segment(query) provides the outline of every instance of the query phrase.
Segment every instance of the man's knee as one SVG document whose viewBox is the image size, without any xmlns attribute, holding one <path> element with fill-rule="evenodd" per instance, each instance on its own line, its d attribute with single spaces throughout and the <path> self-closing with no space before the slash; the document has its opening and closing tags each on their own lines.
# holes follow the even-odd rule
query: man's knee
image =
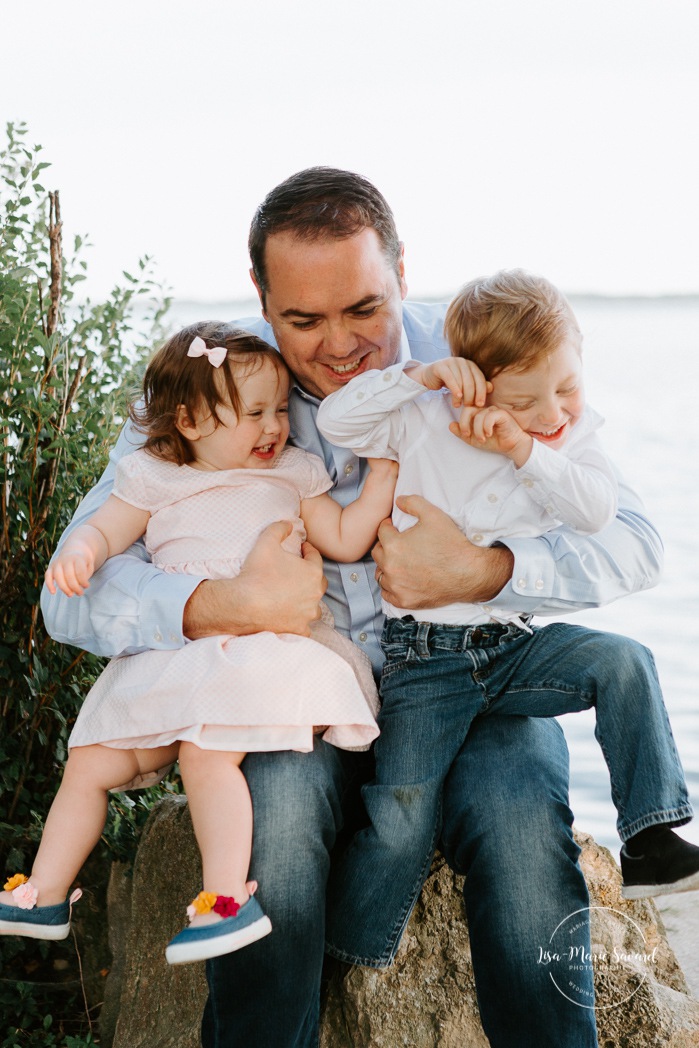
<svg viewBox="0 0 699 1048">
<path fill-rule="evenodd" d="M 564 736 L 557 722 L 550 719 L 507 717 L 487 717 L 477 720 L 447 779 L 444 792 L 442 846 L 451 865 L 465 873 L 477 855 L 491 862 L 520 854 L 525 864 L 536 863 L 550 849 L 564 849 L 575 862 L 578 852 L 571 834 L 572 815 L 568 803 L 568 755 Z"/>
<path fill-rule="evenodd" d="M 343 819 L 342 807 L 345 777 L 341 756 L 337 751 L 328 753 L 317 750 L 319 746 L 330 752 L 335 749 L 321 742 L 313 753 L 298 753 L 290 751 L 248 754 L 242 766 L 252 796 L 254 825 L 253 863 L 257 868 L 286 866 L 289 875 L 298 875 L 331 850 Z"/>
</svg>

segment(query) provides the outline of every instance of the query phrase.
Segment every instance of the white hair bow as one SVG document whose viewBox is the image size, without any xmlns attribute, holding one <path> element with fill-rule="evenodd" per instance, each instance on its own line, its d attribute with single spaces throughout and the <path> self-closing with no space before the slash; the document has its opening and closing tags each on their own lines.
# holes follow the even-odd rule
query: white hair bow
<svg viewBox="0 0 699 1048">
<path fill-rule="evenodd" d="M 197 336 L 191 343 L 187 353 L 187 357 L 195 357 L 206 356 L 214 367 L 218 368 L 226 358 L 227 354 L 227 348 L 220 346 L 209 348 L 201 337 Z"/>
</svg>

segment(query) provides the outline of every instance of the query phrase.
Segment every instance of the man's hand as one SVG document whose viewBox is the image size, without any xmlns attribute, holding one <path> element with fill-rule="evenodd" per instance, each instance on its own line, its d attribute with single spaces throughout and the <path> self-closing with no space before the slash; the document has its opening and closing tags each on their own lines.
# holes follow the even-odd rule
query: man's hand
<svg viewBox="0 0 699 1048">
<path fill-rule="evenodd" d="M 518 468 L 524 465 L 530 457 L 533 445 L 533 438 L 523 430 L 508 411 L 493 405 L 482 408 L 465 406 L 461 412 L 459 422 L 450 423 L 449 429 L 452 433 L 474 448 L 497 453 L 508 456 Z"/>
<path fill-rule="evenodd" d="M 407 369 L 405 374 L 429 390 L 438 390 L 445 387 L 452 393 L 452 406 L 473 405 L 481 407 L 485 405 L 487 392 L 492 391 L 492 385 L 485 377 L 480 369 L 472 361 L 457 357 L 448 357 L 428 365 L 419 365 Z"/>
<path fill-rule="evenodd" d="M 400 533 L 389 520 L 382 522 L 372 554 L 377 566 L 376 575 L 384 598 L 397 608 L 433 608 L 456 602 L 479 603 L 493 599 L 511 578 L 514 561 L 512 553 L 504 547 L 477 547 L 468 540 L 449 516 L 420 496 L 413 495 L 397 499 L 397 506 L 404 512 L 418 518 L 417 524 Z"/>
<path fill-rule="evenodd" d="M 327 586 L 321 556 L 310 543 L 303 543 L 301 558 L 283 549 L 282 544 L 292 531 L 292 523 L 283 521 L 272 524 L 263 532 L 245 561 L 239 575 L 232 579 L 203 581 L 196 589 L 185 606 L 183 625 L 184 635 L 191 639 L 220 634 L 243 635 L 266 631 L 310 636 L 310 623 L 320 618 L 320 602 Z"/>
</svg>

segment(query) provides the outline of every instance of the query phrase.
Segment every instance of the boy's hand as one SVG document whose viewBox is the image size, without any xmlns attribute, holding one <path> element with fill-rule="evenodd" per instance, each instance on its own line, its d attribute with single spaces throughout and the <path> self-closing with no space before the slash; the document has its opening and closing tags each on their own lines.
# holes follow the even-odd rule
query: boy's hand
<svg viewBox="0 0 699 1048">
<path fill-rule="evenodd" d="M 492 391 L 492 385 L 485 377 L 480 369 L 472 361 L 457 357 L 449 357 L 427 365 L 422 365 L 406 370 L 406 375 L 427 389 L 436 390 L 447 387 L 451 393 L 453 406 L 470 405 L 481 407 L 485 405 L 487 393 Z"/>
<path fill-rule="evenodd" d="M 94 553 L 86 547 L 68 545 L 56 555 L 45 573 L 45 581 L 50 593 L 55 594 L 58 588 L 69 597 L 74 595 L 81 596 L 89 586 L 89 579 L 94 572 Z"/>
<path fill-rule="evenodd" d="M 523 466 L 530 456 L 533 444 L 533 438 L 521 428 L 514 418 L 504 409 L 493 406 L 482 408 L 464 406 L 458 422 L 451 423 L 449 428 L 452 433 L 474 448 L 502 454 L 510 458 L 517 467 Z"/>
</svg>

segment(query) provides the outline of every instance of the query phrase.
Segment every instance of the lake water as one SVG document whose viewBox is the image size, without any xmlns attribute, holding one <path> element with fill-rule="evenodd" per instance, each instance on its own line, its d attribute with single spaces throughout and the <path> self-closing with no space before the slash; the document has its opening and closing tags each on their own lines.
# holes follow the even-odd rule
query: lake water
<svg viewBox="0 0 699 1048">
<path fill-rule="evenodd" d="M 585 336 L 584 351 L 588 399 L 607 419 L 602 435 L 607 449 L 644 499 L 649 517 L 658 528 L 665 544 L 665 570 L 660 584 L 654 590 L 622 599 L 606 607 L 568 617 L 572 621 L 627 634 L 648 645 L 655 655 L 676 740 L 684 766 L 693 806 L 699 810 L 699 431 L 693 428 L 699 391 L 699 300 L 623 300 L 601 301 L 580 299 L 573 303 Z M 581 714 L 561 718 L 571 751 L 571 801 L 578 825 L 614 850 L 618 849 L 607 771 L 593 736 L 594 714 Z M 682 835 L 699 844 L 699 819 L 682 829 Z"/>
<path fill-rule="evenodd" d="M 699 427 L 693 428 L 699 413 L 699 299 L 611 299 L 573 298 L 573 304 L 585 336 L 584 353 L 588 399 L 608 420 L 601 435 L 609 452 L 644 499 L 648 513 L 663 537 L 666 553 L 664 577 L 658 587 L 599 609 L 566 617 L 570 621 L 626 634 L 649 646 L 655 655 L 676 740 L 685 767 L 693 806 L 699 811 L 699 540 Z M 594 714 L 577 714 L 561 718 L 571 751 L 571 801 L 578 825 L 616 852 L 618 845 L 607 771 L 594 736 Z M 255 304 L 247 303 L 175 303 L 172 314 L 178 325 L 200 319 L 233 318 L 253 314 Z M 699 819 L 682 829 L 683 835 L 699 845 Z"/>
</svg>

